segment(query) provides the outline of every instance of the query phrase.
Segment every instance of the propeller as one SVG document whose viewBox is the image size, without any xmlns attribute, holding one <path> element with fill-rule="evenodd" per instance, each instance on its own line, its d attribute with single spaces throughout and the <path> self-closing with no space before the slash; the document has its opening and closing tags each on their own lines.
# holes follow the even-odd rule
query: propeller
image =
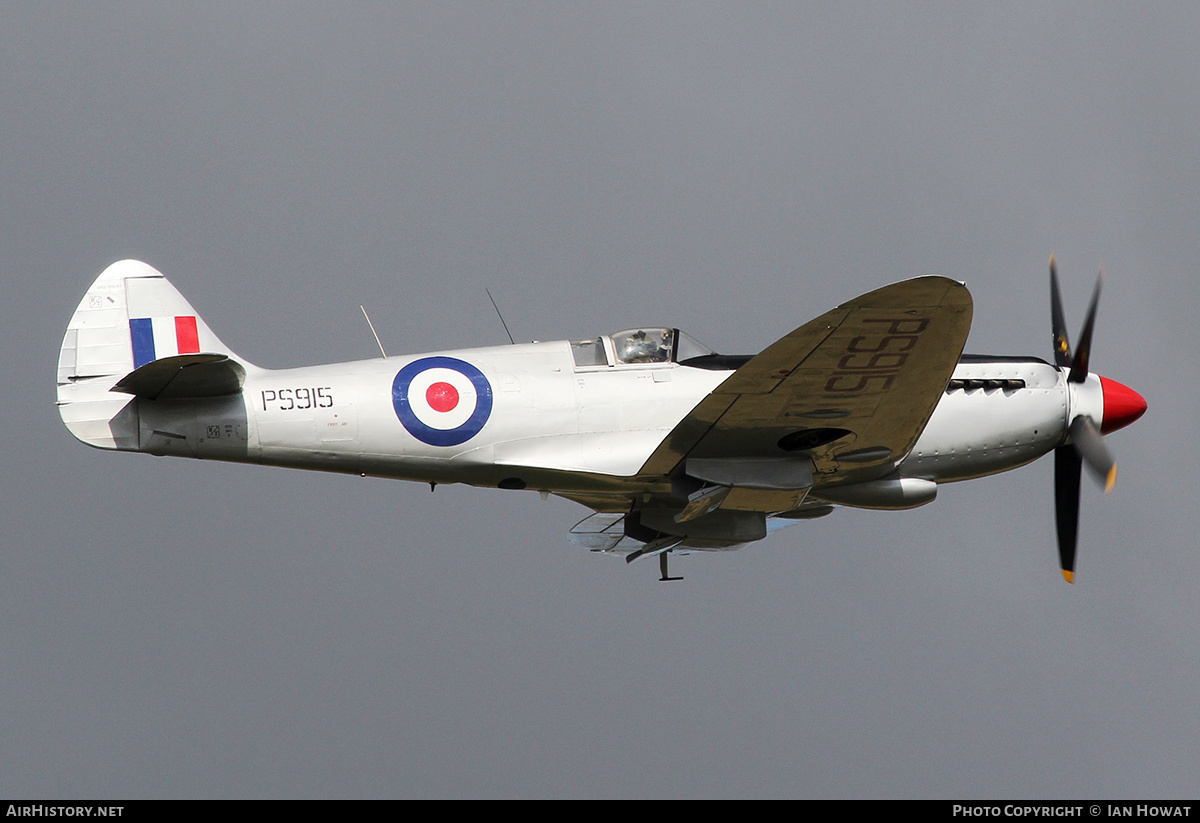
<svg viewBox="0 0 1200 823">
<path fill-rule="evenodd" d="M 1103 400 L 1103 413 L 1099 428 L 1091 417 L 1080 413 L 1069 421 L 1068 430 L 1070 443 L 1055 448 L 1055 497 L 1058 546 L 1062 574 L 1068 582 L 1073 583 L 1076 551 L 1081 477 L 1084 464 L 1107 492 L 1112 489 L 1116 478 L 1116 465 L 1101 436 L 1131 423 L 1145 412 L 1146 402 L 1137 392 L 1115 381 L 1100 377 Z M 1067 383 L 1083 383 L 1088 376 L 1092 335 L 1104 274 L 1101 268 L 1092 296 L 1078 346 L 1073 353 L 1068 339 L 1056 269 L 1055 256 L 1050 257 L 1051 314 L 1055 362 L 1060 370 L 1069 368 Z"/>
</svg>

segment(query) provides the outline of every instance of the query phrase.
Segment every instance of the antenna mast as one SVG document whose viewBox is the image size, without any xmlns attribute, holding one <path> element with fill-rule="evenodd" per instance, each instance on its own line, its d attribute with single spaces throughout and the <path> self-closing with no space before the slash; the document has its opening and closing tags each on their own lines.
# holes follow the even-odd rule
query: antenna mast
<svg viewBox="0 0 1200 823">
<path fill-rule="evenodd" d="M 363 305 L 359 305 L 362 312 L 375 339 L 383 357 L 386 361 L 387 357 L 379 337 L 375 330 L 373 325 Z"/>
<path fill-rule="evenodd" d="M 498 315 L 509 339 L 511 344 L 515 345 L 515 341 L 494 299 L 490 292 L 490 290 L 485 288 L 485 291 L 492 303 L 492 304 Z"/>
</svg>

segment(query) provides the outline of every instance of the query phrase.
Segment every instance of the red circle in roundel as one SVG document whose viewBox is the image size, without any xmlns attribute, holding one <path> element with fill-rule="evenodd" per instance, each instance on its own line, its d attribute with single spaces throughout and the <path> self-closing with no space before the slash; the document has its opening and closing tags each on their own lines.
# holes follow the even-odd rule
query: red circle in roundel
<svg viewBox="0 0 1200 823">
<path fill-rule="evenodd" d="M 454 386 L 446 382 L 434 382 L 426 391 L 426 400 L 428 404 L 434 411 L 443 413 L 448 412 L 456 408 L 459 402 L 459 393 Z"/>
</svg>

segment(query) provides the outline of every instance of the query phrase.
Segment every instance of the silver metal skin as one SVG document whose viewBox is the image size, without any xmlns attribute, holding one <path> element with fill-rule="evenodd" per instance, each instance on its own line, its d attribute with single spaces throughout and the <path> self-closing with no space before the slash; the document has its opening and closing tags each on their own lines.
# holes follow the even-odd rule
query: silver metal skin
<svg viewBox="0 0 1200 823">
<path fill-rule="evenodd" d="M 971 318 L 971 298 L 961 283 L 932 276 L 889 286 L 838 307 L 799 328 L 754 358 L 721 358 L 673 328 L 634 329 L 598 338 L 459 350 L 281 370 L 261 369 L 228 349 L 160 272 L 139 261 L 121 261 L 104 270 L 88 290 L 69 324 L 58 363 L 58 409 L 67 428 L 81 441 L 97 448 L 347 473 L 433 483 L 536 490 L 574 499 L 597 512 L 576 526 L 572 537 L 594 551 L 634 557 L 669 551 L 731 549 L 837 507 L 904 509 L 932 502 L 939 484 L 986 476 L 1024 465 L 1075 439 L 1093 452 L 1104 420 L 1105 388 L 1095 374 L 1070 383 L 1067 367 L 1029 358 L 959 358 Z"/>
</svg>

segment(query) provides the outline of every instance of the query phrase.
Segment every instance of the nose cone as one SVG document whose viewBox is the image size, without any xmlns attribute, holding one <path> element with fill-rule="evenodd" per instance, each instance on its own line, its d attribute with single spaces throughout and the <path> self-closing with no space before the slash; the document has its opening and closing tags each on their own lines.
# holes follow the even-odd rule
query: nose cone
<svg viewBox="0 0 1200 823">
<path fill-rule="evenodd" d="M 1101 433 L 1106 434 L 1124 427 L 1134 422 L 1142 416 L 1148 407 L 1145 399 L 1135 391 L 1114 380 L 1100 377 L 1103 394 L 1103 419 L 1101 425 Z"/>
</svg>

